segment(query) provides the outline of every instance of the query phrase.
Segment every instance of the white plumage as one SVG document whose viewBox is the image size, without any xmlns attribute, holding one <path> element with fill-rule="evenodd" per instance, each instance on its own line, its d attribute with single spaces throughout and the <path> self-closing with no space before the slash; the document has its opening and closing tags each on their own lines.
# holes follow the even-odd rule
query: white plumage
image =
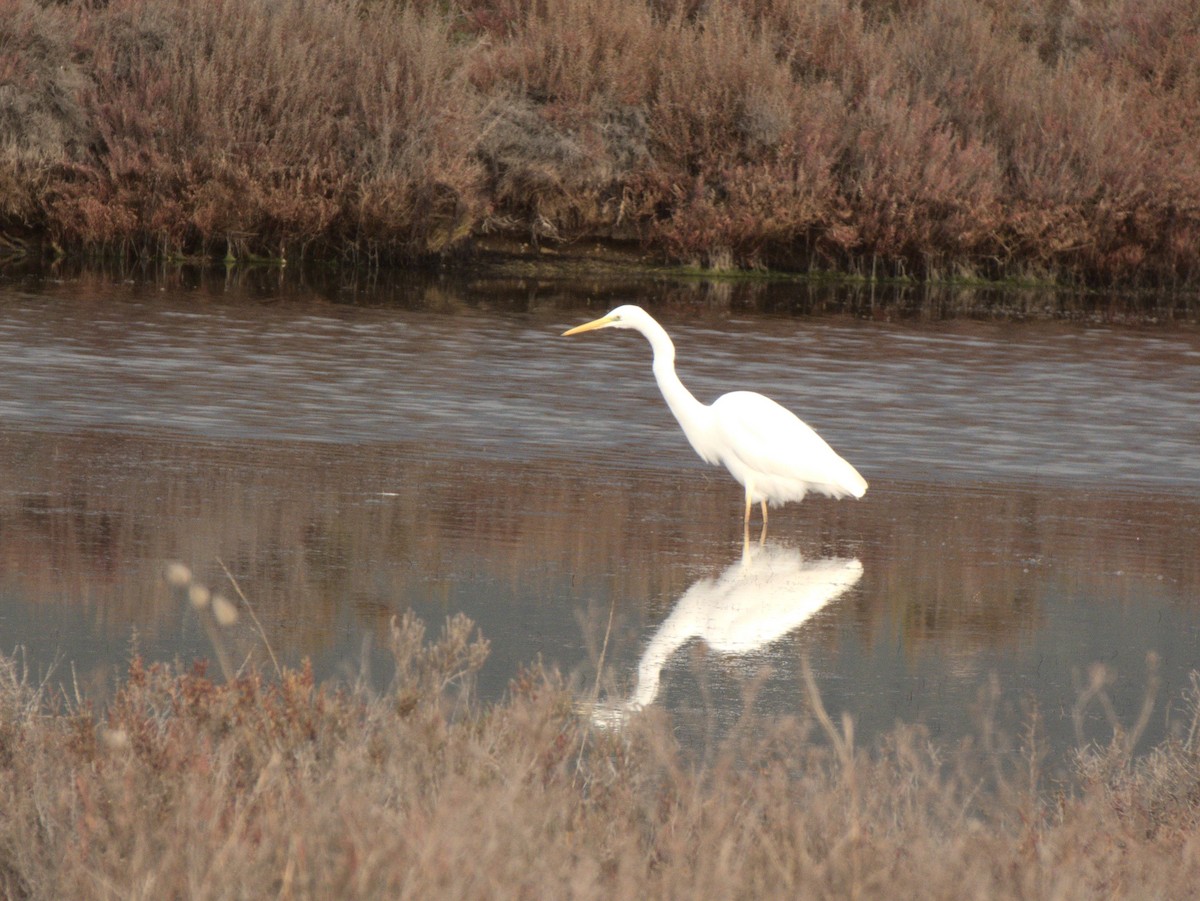
<svg viewBox="0 0 1200 901">
<path fill-rule="evenodd" d="M 646 311 L 632 304 L 619 307 L 601 318 L 566 331 L 565 336 L 605 327 L 635 329 L 649 341 L 653 351 L 653 372 L 665 400 L 697 454 L 708 463 L 724 465 L 745 490 L 745 523 L 748 528 L 753 503 L 761 503 L 765 528 L 768 503 L 775 505 L 802 500 L 807 493 L 814 492 L 835 498 L 863 496 L 869 484 L 809 426 L 780 404 L 756 392 L 737 391 L 722 395 L 711 406 L 699 402 L 680 381 L 674 369 L 675 348 L 668 334 Z"/>
<path fill-rule="evenodd" d="M 729 566 L 718 578 L 701 578 L 686 591 L 646 643 L 638 665 L 636 686 L 630 699 L 592 707 L 593 721 L 602 726 L 621 726 L 631 713 L 650 705 L 658 695 L 663 668 L 679 648 L 695 637 L 703 640 L 713 652 L 723 657 L 753 658 L 777 640 L 803 625 L 829 604 L 859 583 L 864 570 L 860 560 L 828 558 L 805 562 L 799 551 L 769 543 L 758 549 L 745 548 L 741 559 Z"/>
</svg>

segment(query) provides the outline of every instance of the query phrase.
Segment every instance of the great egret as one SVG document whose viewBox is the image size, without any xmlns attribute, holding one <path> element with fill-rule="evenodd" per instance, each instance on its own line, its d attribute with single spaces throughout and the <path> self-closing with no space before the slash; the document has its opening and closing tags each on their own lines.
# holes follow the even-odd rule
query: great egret
<svg viewBox="0 0 1200 901">
<path fill-rule="evenodd" d="M 777 402 L 755 392 L 737 391 L 725 394 L 708 406 L 698 401 L 681 382 L 674 369 L 675 348 L 668 334 L 650 314 L 636 305 L 624 305 L 593 321 L 565 331 L 563 337 L 601 328 L 635 329 L 647 339 L 653 351 L 653 372 L 663 397 L 698 455 L 709 464 L 723 464 L 745 490 L 745 528 L 748 533 L 753 502 L 761 502 L 764 534 L 766 527 L 768 502 L 775 505 L 801 500 L 810 491 L 836 498 L 851 496 L 861 498 L 869 485 L 851 465 L 838 455 L 813 429 Z"/>
</svg>

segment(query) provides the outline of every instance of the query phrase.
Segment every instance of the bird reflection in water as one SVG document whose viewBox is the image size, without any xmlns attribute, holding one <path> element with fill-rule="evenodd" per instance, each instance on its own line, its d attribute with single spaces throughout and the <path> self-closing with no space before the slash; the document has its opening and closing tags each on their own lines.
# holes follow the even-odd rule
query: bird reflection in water
<svg viewBox="0 0 1200 901">
<path fill-rule="evenodd" d="M 796 629 L 858 582 L 864 570 L 859 559 L 827 558 L 805 561 L 798 550 L 769 542 L 755 549 L 746 544 L 742 556 L 718 577 L 700 579 L 687 590 L 648 641 L 639 660 L 636 685 L 630 698 L 616 703 L 598 703 L 592 710 L 593 721 L 605 727 L 619 726 L 631 714 L 652 703 L 658 694 L 662 669 L 677 650 L 692 638 L 702 639 L 713 652 L 725 656 L 750 656 Z"/>
</svg>

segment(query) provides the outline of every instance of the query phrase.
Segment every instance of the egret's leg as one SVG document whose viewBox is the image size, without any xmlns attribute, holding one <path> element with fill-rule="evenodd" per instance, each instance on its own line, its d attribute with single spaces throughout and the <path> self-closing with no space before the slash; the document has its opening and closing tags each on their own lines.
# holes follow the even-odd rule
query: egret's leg
<svg viewBox="0 0 1200 901">
<path fill-rule="evenodd" d="M 753 503 L 753 493 L 752 484 L 748 481 L 745 486 L 745 502 L 744 525 L 744 541 L 748 544 L 749 538 L 750 519 Z"/>
<path fill-rule="evenodd" d="M 760 546 L 765 545 L 765 540 L 767 535 L 768 517 L 768 507 L 766 499 L 763 499 L 761 503 L 762 511 L 762 525 L 759 542 Z"/>
</svg>

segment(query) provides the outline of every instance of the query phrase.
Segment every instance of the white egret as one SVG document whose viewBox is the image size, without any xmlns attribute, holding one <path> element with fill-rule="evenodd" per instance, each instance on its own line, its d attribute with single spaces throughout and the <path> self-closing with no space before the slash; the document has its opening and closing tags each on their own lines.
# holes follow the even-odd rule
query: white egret
<svg viewBox="0 0 1200 901">
<path fill-rule="evenodd" d="M 636 329 L 648 340 L 653 351 L 653 372 L 663 397 L 697 454 L 709 464 L 723 464 L 745 489 L 745 527 L 748 534 L 752 505 L 760 501 L 765 535 L 768 502 L 776 506 L 792 501 L 800 501 L 810 491 L 835 498 L 864 496 L 869 483 L 802 420 L 776 402 L 756 392 L 738 391 L 725 394 L 708 406 L 697 400 L 681 382 L 674 369 L 675 348 L 668 334 L 649 313 L 634 305 L 623 305 L 600 318 L 563 332 L 565 337 L 600 328 Z"/>
</svg>

